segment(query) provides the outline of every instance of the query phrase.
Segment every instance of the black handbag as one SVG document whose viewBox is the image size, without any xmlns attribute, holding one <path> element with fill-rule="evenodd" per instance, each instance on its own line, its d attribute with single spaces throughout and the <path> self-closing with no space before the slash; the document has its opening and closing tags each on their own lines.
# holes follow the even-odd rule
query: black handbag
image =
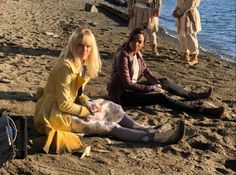
<svg viewBox="0 0 236 175">
<path fill-rule="evenodd" d="M 0 111 L 0 167 L 7 161 L 15 158 L 20 159 L 24 159 L 27 155 L 27 122 L 26 118 L 21 116 L 9 117 L 6 112 L 7 111 Z"/>
<path fill-rule="evenodd" d="M 11 116 L 11 118 L 14 122 L 16 126 L 17 130 L 17 136 L 14 142 L 16 149 L 16 159 L 23 159 L 27 157 L 27 144 L 28 140 L 27 127 L 27 118 L 23 116 Z"/>
<path fill-rule="evenodd" d="M 8 160 L 15 158 L 16 154 L 14 142 L 15 136 L 17 131 L 16 130 L 14 134 L 13 126 L 14 128 L 12 121 L 7 115 L 5 111 L 1 113 L 0 118 L 0 166 Z"/>
</svg>

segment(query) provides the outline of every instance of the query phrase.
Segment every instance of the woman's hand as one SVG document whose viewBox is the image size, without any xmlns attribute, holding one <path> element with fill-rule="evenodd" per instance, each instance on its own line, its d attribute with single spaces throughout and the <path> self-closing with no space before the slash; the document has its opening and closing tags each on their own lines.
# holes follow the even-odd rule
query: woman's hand
<svg viewBox="0 0 236 175">
<path fill-rule="evenodd" d="M 177 10 L 174 10 L 172 14 L 176 19 L 178 17 Z"/>
<path fill-rule="evenodd" d="M 93 102 L 91 106 L 91 109 L 95 112 L 100 112 L 101 110 L 101 106 L 97 103 Z"/>
<path fill-rule="evenodd" d="M 165 93 L 165 90 L 160 87 L 156 87 L 154 90 L 154 92 L 161 93 Z"/>
<path fill-rule="evenodd" d="M 175 18 L 178 18 L 182 16 L 183 15 L 179 13 L 179 9 L 178 8 L 174 10 L 172 14 Z"/>
<path fill-rule="evenodd" d="M 133 10 L 131 9 L 132 10 L 128 10 L 128 18 L 131 18 L 133 15 Z"/>
<path fill-rule="evenodd" d="M 156 8 L 153 12 L 153 16 L 158 16 L 156 17 L 160 16 L 160 11 L 157 9 Z"/>
<path fill-rule="evenodd" d="M 85 105 L 87 108 L 91 113 L 92 114 L 96 113 L 101 111 L 101 106 L 93 101 L 89 100 L 85 103 Z"/>
</svg>

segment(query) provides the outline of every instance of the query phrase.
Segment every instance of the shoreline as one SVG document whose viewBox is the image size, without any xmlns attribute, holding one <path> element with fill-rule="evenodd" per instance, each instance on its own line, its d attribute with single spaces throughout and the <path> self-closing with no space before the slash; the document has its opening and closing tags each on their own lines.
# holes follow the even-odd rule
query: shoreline
<svg viewBox="0 0 236 175">
<path fill-rule="evenodd" d="M 128 24 L 128 19 L 126 9 L 126 7 L 117 6 L 111 3 L 107 2 L 102 2 L 104 3 L 100 3 L 100 4 L 109 6 L 115 9 L 106 9 L 102 7 L 100 7 L 104 9 L 105 10 L 109 10 L 107 11 L 111 12 L 118 17 L 120 17 L 122 19 L 127 21 Z M 200 52 L 200 54 L 203 53 L 213 55 L 218 58 L 224 61 L 227 61 L 231 63 L 236 63 L 236 57 L 232 57 L 229 55 L 221 55 L 216 51 L 212 51 L 204 48 L 200 46 L 199 48 Z M 163 26 L 159 25 L 159 29 L 162 30 L 164 30 L 166 35 L 170 36 L 173 40 L 177 40 L 175 41 L 176 45 L 176 49 L 177 47 L 179 51 L 180 50 L 179 46 L 179 42 L 176 34 L 171 34 L 171 32 L 175 33 L 174 32 Z M 157 39 L 158 41 L 158 38 Z"/>
</svg>

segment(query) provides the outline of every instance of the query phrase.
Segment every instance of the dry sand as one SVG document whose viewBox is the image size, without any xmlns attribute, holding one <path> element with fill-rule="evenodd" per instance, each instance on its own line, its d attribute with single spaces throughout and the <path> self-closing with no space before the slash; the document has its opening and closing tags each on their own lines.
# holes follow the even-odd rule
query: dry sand
<svg viewBox="0 0 236 175">
<path fill-rule="evenodd" d="M 0 170 L 0 174 L 50 174 L 54 175 L 79 174 L 109 174 L 113 175 L 136 174 L 148 175 L 165 174 L 236 174 L 236 95 L 235 64 L 221 60 L 217 56 L 202 51 L 200 57 L 200 63 L 194 67 L 190 67 L 182 62 L 177 41 L 160 30 L 158 34 L 160 52 L 162 56 L 155 59 L 146 54 L 146 62 L 157 76 L 167 76 L 188 89 L 201 91 L 210 86 L 214 87 L 213 94 L 209 99 L 198 101 L 209 106 L 218 106 L 223 105 L 227 110 L 222 120 L 211 119 L 206 116 L 198 115 L 191 115 L 181 112 L 173 111 L 157 105 L 147 107 L 125 108 L 128 114 L 140 123 L 156 124 L 168 121 L 173 123 L 184 117 L 188 128 L 185 138 L 178 144 L 165 147 L 152 144 L 140 144 L 120 141 L 110 138 L 110 142 L 107 138 L 95 137 L 83 137 L 82 141 L 93 148 L 90 156 L 80 159 L 78 154 L 69 154 L 55 155 L 42 153 L 29 145 L 29 154 L 26 159 L 7 161 Z M 89 27 L 96 36 L 102 59 L 103 68 L 98 78 L 91 81 L 86 88 L 87 94 L 93 97 L 106 95 L 106 85 L 109 79 L 113 54 L 119 45 L 127 39 L 128 35 L 127 23 L 109 13 L 99 10 L 99 13 L 84 12 L 85 1 L 98 5 L 102 0 L 93 1 L 75 0 L 0 0 L 0 104 L 1 108 L 7 109 L 9 114 L 25 116 L 28 118 L 28 132 L 30 140 L 37 135 L 32 123 L 32 117 L 34 113 L 35 101 L 34 95 L 38 86 L 44 86 L 49 72 L 57 60 L 60 50 L 64 47 L 71 32 L 78 27 Z M 107 150 L 104 153 L 98 150 Z"/>
</svg>

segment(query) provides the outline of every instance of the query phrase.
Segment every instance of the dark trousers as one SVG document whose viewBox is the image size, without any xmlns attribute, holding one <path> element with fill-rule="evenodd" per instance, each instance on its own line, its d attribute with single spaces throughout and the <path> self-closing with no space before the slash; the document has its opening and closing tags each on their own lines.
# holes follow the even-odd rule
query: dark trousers
<svg viewBox="0 0 236 175">
<path fill-rule="evenodd" d="M 148 93 L 137 92 L 126 90 L 121 96 L 121 104 L 124 106 L 145 106 L 158 104 L 166 107 L 169 108 L 176 110 L 188 112 L 198 112 L 193 105 L 187 103 L 182 101 L 172 99 L 165 93 L 148 92 Z M 176 84 L 171 80 L 168 78 L 161 78 L 163 79 L 159 79 L 161 83 L 162 88 L 172 94 L 175 95 L 182 97 L 187 98 L 190 92 L 186 90 L 180 86 Z"/>
</svg>

